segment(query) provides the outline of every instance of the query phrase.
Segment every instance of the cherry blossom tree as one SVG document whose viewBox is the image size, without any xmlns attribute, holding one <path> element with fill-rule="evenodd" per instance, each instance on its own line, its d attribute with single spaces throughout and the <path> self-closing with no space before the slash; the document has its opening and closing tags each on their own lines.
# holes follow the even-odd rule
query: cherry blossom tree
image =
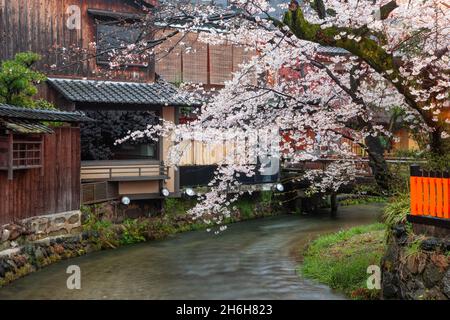
<svg viewBox="0 0 450 320">
<path fill-rule="evenodd" d="M 253 143 L 252 156 L 262 157 L 266 156 L 279 157 L 288 165 L 334 159 L 326 168 L 309 170 L 297 179 L 309 179 L 313 192 L 336 192 L 344 184 L 355 179 L 359 171 L 357 164 L 360 156 L 353 152 L 352 145 L 357 144 L 368 153 L 372 169 L 379 184 L 385 188 L 389 188 L 389 175 L 378 135 L 391 135 L 377 120 L 381 115 L 390 113 L 393 108 L 401 108 L 405 115 L 403 119 L 411 128 L 427 136 L 430 152 L 444 155 L 449 134 L 449 72 L 450 8 L 446 0 L 409 1 L 361 0 L 321 0 L 283 3 L 272 6 L 271 1 L 257 0 L 236 0 L 226 7 L 219 7 L 212 4 L 194 4 L 190 1 L 164 2 L 152 16 L 160 28 L 172 30 L 169 35 L 200 32 L 200 40 L 211 44 L 230 43 L 255 50 L 256 54 L 236 72 L 219 92 L 212 94 L 199 85 L 183 84 L 186 99 L 203 102 L 196 121 L 182 125 L 166 123 L 133 133 L 118 142 L 149 136 L 170 135 L 174 144 L 171 159 L 175 165 L 183 151 L 185 141 L 193 139 L 208 143 L 233 139 L 249 140 L 248 136 L 253 132 L 289 133 L 291 139 L 269 144 Z M 255 165 L 242 160 L 227 159 L 219 165 L 216 178 L 211 183 L 211 192 L 200 196 L 202 201 L 191 213 L 218 224 L 232 212 L 232 203 L 241 192 L 238 187 L 237 175 L 254 175 Z M 329 56 L 326 48 L 344 48 L 344 54 Z M 132 47 L 154 51 L 156 47 L 138 43 Z M 236 190 L 231 197 L 229 190 Z"/>
</svg>

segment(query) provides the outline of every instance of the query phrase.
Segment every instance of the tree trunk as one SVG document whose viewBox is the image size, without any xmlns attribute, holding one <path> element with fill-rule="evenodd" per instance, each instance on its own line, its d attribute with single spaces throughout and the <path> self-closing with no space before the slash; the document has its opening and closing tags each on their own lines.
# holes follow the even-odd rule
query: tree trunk
<svg viewBox="0 0 450 320">
<path fill-rule="evenodd" d="M 384 148 L 381 143 L 379 137 L 367 136 L 365 142 L 369 156 L 369 165 L 372 170 L 375 179 L 378 186 L 384 190 L 390 191 L 391 174 L 390 174 L 388 165 L 384 157 Z"/>
<path fill-rule="evenodd" d="M 336 217 L 337 215 L 338 210 L 338 206 L 337 193 L 332 193 L 330 196 L 331 215 L 331 217 Z"/>
<path fill-rule="evenodd" d="M 435 128 L 435 129 L 430 135 L 430 150 L 432 154 L 437 155 L 439 156 L 444 155 L 445 152 L 442 139 L 441 136 L 442 130 L 441 132 L 440 128 Z"/>
</svg>

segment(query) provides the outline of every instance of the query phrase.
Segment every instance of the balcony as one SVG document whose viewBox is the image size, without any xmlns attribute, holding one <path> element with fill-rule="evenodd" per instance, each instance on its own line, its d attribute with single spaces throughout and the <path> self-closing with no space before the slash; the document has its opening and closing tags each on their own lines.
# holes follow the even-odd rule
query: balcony
<svg viewBox="0 0 450 320">
<path fill-rule="evenodd" d="M 81 179 L 83 182 L 94 181 L 109 181 L 113 182 L 122 181 L 151 181 L 168 179 L 168 167 L 164 166 L 163 162 L 157 161 L 127 160 L 129 161 L 86 161 L 81 163 Z"/>
<path fill-rule="evenodd" d="M 126 161 L 83 161 L 81 164 L 81 181 L 149 181 L 169 179 L 168 172 L 168 167 L 164 166 L 164 163 L 160 161 L 153 161 L 130 160 Z"/>
</svg>

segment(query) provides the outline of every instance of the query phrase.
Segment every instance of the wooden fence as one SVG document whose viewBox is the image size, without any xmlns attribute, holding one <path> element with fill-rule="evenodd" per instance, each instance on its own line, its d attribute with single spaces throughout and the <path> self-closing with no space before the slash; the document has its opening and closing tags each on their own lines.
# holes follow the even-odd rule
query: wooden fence
<svg viewBox="0 0 450 320">
<path fill-rule="evenodd" d="M 411 166 L 410 182 L 411 202 L 411 215 L 416 216 L 425 216 L 439 218 L 450 219 L 450 183 L 449 172 L 434 172 L 422 170 L 419 166 Z"/>
<path fill-rule="evenodd" d="M 54 134 L 46 134 L 43 138 L 42 168 L 33 168 L 14 171 L 13 180 L 8 180 L 8 171 L 0 171 L 0 225 L 14 221 L 30 217 L 80 209 L 80 137 L 79 128 L 71 127 L 60 127 L 54 129 Z"/>
</svg>

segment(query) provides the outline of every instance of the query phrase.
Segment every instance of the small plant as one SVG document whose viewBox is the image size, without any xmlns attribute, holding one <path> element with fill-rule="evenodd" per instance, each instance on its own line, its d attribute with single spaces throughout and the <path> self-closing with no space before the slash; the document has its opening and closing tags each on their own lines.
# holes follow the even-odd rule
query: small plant
<svg viewBox="0 0 450 320">
<path fill-rule="evenodd" d="M 123 232 L 120 240 L 120 244 L 124 245 L 140 243 L 146 241 L 145 235 L 148 229 L 148 225 L 149 225 L 148 221 L 143 221 L 136 219 L 128 219 L 123 222 Z"/>
<path fill-rule="evenodd" d="M 268 207 L 272 204 L 274 193 L 270 191 L 262 191 L 260 196 L 261 198 L 261 204 Z"/>
<path fill-rule="evenodd" d="M 87 219 L 83 226 L 83 231 L 88 233 L 90 236 L 90 241 L 96 245 L 98 245 L 103 248 L 116 248 L 119 244 L 117 237 L 117 233 L 114 229 L 114 224 L 110 221 L 101 219 L 101 213 L 95 208 L 84 208 L 84 213 L 88 215 Z"/>
<path fill-rule="evenodd" d="M 243 197 L 237 201 L 234 205 L 237 209 L 238 210 L 240 215 L 245 218 L 249 218 L 253 216 L 254 212 L 254 206 L 255 206 L 254 202 L 250 199 L 246 197 Z"/>
<path fill-rule="evenodd" d="M 384 209 L 383 220 L 386 225 L 390 228 L 394 227 L 395 225 L 402 224 L 406 223 L 406 219 L 407 215 L 410 211 L 410 195 L 407 193 L 403 193 L 391 199 Z"/>
<path fill-rule="evenodd" d="M 424 240 L 420 238 L 416 238 L 415 240 L 410 243 L 409 244 L 406 249 L 406 256 L 405 258 L 412 256 L 416 256 L 420 254 L 421 252 L 421 241 Z"/>
<path fill-rule="evenodd" d="M 407 223 L 407 216 L 410 211 L 410 197 L 409 193 L 402 193 L 391 199 L 384 209 L 382 220 L 387 227 L 387 230 L 385 236 L 385 241 L 388 243 L 392 236 L 393 227 L 400 224 L 404 224 L 409 233 L 412 227 L 408 221 Z"/>
</svg>

